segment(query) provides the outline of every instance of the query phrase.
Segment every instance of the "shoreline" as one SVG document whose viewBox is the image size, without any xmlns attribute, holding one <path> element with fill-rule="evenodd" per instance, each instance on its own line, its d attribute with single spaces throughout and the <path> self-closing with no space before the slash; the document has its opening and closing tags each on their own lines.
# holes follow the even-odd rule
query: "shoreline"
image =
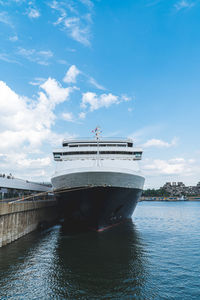
<svg viewBox="0 0 200 300">
<path fill-rule="evenodd" d="M 179 199 L 179 197 L 172 197 L 166 198 L 168 197 L 141 197 L 139 201 L 139 202 L 146 201 L 158 201 L 163 202 L 161 201 L 166 202 L 183 202 L 196 201 L 200 201 L 200 197 L 199 196 L 193 197 L 188 197 L 185 199 Z"/>
</svg>

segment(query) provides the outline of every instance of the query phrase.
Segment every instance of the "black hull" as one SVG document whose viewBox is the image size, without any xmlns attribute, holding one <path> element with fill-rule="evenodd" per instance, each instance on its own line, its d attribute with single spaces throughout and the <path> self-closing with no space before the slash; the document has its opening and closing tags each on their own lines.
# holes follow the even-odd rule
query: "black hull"
<svg viewBox="0 0 200 300">
<path fill-rule="evenodd" d="M 95 230 L 100 231 L 123 221 L 126 219 L 130 219 L 136 206 L 138 200 L 141 195 L 142 191 L 141 189 L 126 188 L 118 187 L 94 187 L 92 188 L 82 188 L 64 192 L 58 193 L 58 197 L 60 210 L 60 217 L 64 219 L 64 223 L 66 228 L 70 230 Z"/>
</svg>

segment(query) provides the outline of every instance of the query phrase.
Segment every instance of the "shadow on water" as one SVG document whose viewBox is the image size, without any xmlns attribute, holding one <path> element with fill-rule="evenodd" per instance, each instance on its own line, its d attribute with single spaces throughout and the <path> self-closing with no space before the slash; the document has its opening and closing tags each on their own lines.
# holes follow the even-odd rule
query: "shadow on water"
<svg viewBox="0 0 200 300">
<path fill-rule="evenodd" d="M 55 285 L 56 289 L 56 294 L 65 299 L 145 299 L 152 299 L 145 288 L 146 279 L 148 274 L 146 269 L 147 259 L 143 244 L 135 227 L 131 220 L 113 228 L 110 230 L 99 233 L 92 232 L 73 236 L 66 235 L 64 229 L 62 230 L 57 249 L 57 262 L 59 274 Z"/>
</svg>

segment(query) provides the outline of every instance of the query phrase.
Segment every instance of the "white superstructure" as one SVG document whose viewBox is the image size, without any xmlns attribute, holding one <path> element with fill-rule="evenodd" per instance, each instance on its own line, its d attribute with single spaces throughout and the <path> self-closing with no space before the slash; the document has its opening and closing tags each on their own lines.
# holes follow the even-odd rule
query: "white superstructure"
<svg viewBox="0 0 200 300">
<path fill-rule="evenodd" d="M 92 186 L 114 186 L 141 189 L 143 188 L 144 180 L 140 173 L 138 162 L 142 157 L 142 149 L 134 147 L 132 139 L 100 139 L 97 136 L 97 139 L 64 140 L 61 149 L 58 149 L 53 152 L 54 159 L 57 163 L 57 168 L 52 180 L 53 188 L 56 190 L 79 187 Z"/>
</svg>

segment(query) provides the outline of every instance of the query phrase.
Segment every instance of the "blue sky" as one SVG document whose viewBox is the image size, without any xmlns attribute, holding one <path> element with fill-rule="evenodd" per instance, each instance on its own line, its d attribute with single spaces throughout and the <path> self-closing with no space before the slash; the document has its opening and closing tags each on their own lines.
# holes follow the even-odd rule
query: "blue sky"
<svg viewBox="0 0 200 300">
<path fill-rule="evenodd" d="M 6 173 L 12 172 L 15 176 L 37 180 L 49 180 L 54 169 L 52 158 L 52 150 L 60 145 L 63 138 L 72 137 L 86 137 L 91 135 L 91 130 L 99 123 L 104 136 L 133 137 L 136 145 L 143 147 L 144 153 L 141 167 L 146 179 L 146 187 L 160 187 L 167 181 L 183 181 L 189 185 L 196 184 L 200 179 L 199 101 L 200 87 L 200 39 L 199 35 L 200 23 L 200 2 L 196 0 L 192 1 L 132 0 L 76 0 L 50 1 L 0 0 L 0 109 L 2 116 L 0 122 L 0 169 Z"/>
</svg>

